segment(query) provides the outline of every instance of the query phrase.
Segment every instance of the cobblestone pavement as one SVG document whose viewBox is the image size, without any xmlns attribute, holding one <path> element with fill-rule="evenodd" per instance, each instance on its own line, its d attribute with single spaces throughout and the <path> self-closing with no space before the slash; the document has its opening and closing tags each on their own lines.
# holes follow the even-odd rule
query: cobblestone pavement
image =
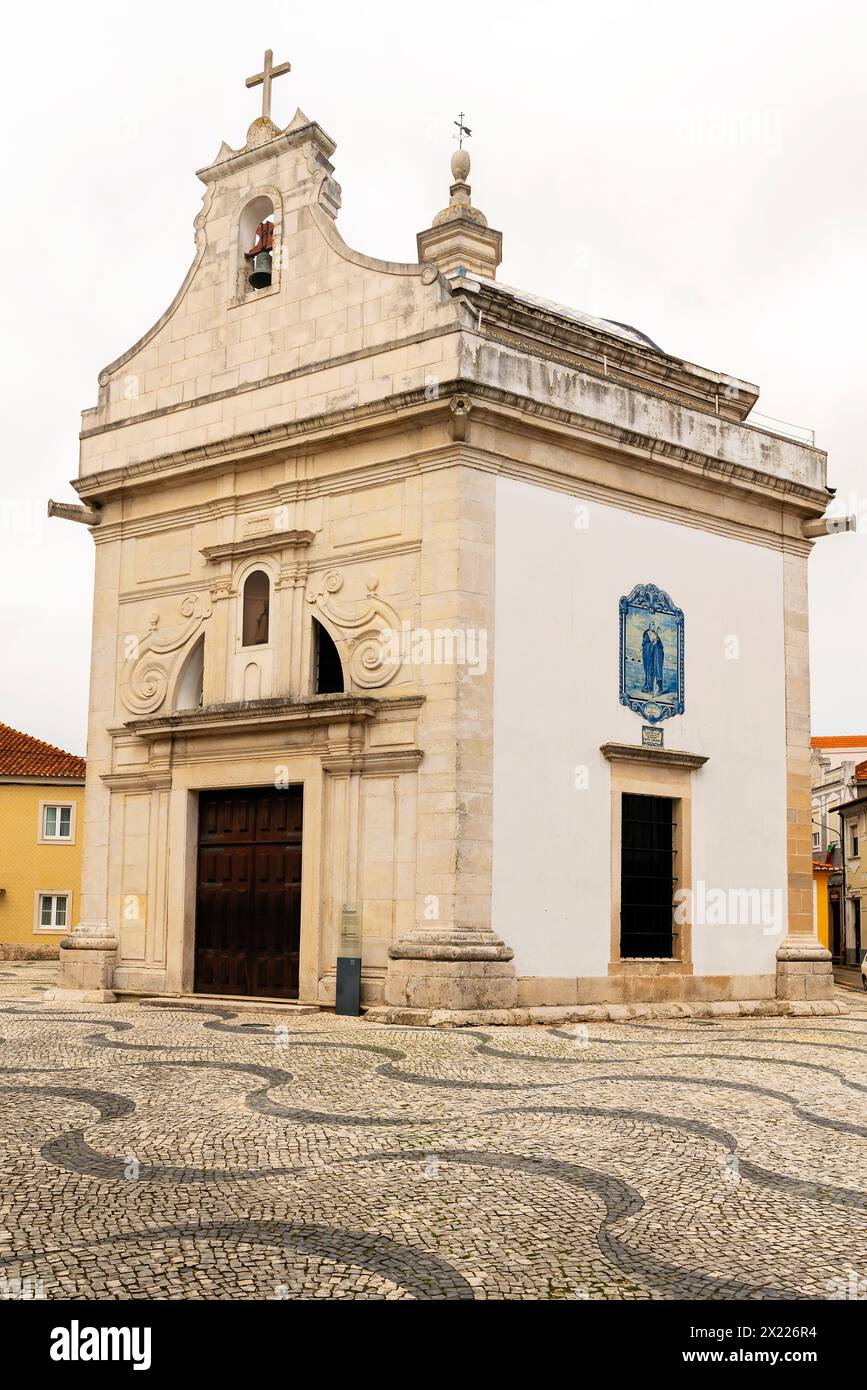
<svg viewBox="0 0 867 1390">
<path fill-rule="evenodd" d="M 323 1015 L 300 1016 L 218 1007 L 48 1004 L 40 997 L 56 966 L 0 962 L 0 1296 L 24 1288 L 48 1298 L 341 1299 L 821 1299 L 867 1289 L 867 996 L 846 992 L 849 1016 L 818 1018 L 435 1031 L 372 1025 Z"/>
</svg>

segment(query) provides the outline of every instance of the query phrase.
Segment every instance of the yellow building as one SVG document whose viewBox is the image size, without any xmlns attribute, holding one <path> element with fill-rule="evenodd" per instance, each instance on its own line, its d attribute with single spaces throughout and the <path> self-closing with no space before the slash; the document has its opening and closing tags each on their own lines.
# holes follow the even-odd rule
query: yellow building
<svg viewBox="0 0 867 1390">
<path fill-rule="evenodd" d="M 831 949 L 829 943 L 829 881 L 831 874 L 839 871 L 834 865 L 814 859 L 812 868 L 813 884 L 814 922 L 819 941 L 827 949 Z"/>
<path fill-rule="evenodd" d="M 55 954 L 62 937 L 71 929 L 80 891 L 85 760 L 0 723 L 0 957 Z"/>
</svg>

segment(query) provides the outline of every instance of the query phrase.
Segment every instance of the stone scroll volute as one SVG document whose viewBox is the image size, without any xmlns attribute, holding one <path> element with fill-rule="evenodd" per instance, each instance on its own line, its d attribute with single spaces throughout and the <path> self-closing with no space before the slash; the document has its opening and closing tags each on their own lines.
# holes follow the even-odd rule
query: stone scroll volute
<svg viewBox="0 0 867 1390">
<path fill-rule="evenodd" d="M 182 622 L 174 623 L 160 634 L 161 615 L 155 612 L 150 616 L 148 632 L 142 637 L 132 633 L 123 639 L 123 649 L 127 659 L 122 669 L 120 681 L 120 698 L 130 712 L 139 716 L 155 713 L 164 702 L 184 650 L 212 613 L 210 604 L 199 595 L 186 595 L 180 605 Z"/>
<path fill-rule="evenodd" d="M 362 689 L 372 689 L 384 686 L 393 680 L 401 666 L 392 655 L 393 645 L 387 641 L 388 634 L 400 634 L 402 621 L 396 611 L 377 592 L 379 581 L 377 576 L 369 576 L 366 581 L 366 596 L 350 605 L 334 599 L 344 586 L 343 576 L 337 570 L 330 570 L 307 593 L 307 601 L 312 604 L 341 643 L 347 659 L 348 673 L 352 686 Z"/>
</svg>

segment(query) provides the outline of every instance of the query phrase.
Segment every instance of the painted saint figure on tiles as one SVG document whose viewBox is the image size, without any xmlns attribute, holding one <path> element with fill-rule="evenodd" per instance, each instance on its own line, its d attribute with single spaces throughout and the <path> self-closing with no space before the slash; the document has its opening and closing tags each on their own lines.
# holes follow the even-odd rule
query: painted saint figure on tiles
<svg viewBox="0 0 867 1390">
<path fill-rule="evenodd" d="M 619 701 L 651 724 L 684 713 L 684 613 L 672 601 L 669 594 L 654 584 L 646 582 L 635 586 L 619 600 L 620 641 L 619 646 Z"/>
<path fill-rule="evenodd" d="M 652 620 L 642 636 L 642 658 L 645 679 L 642 688 L 643 694 L 663 693 L 664 647 L 656 622 Z"/>
</svg>

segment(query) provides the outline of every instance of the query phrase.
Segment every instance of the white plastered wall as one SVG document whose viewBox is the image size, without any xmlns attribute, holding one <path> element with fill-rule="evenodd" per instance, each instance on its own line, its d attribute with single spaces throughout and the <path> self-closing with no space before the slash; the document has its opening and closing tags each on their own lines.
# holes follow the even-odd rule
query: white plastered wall
<svg viewBox="0 0 867 1390">
<path fill-rule="evenodd" d="M 786 931 L 786 814 L 782 556 L 769 548 L 575 498 L 503 477 L 497 481 L 494 755 L 493 927 L 513 947 L 519 976 L 605 976 L 610 955 L 610 767 L 598 749 L 606 742 L 640 744 L 642 719 L 618 703 L 619 599 L 639 583 L 654 582 L 685 612 L 685 714 L 662 722 L 666 746 L 704 755 L 710 761 L 693 775 L 693 887 L 781 890 L 781 931 Z M 693 925 L 693 959 L 695 975 L 772 973 L 780 935 L 767 934 L 761 925 Z M 576 769 L 586 768 L 589 786 L 576 788 Z M 733 637 L 737 640 L 737 658 L 726 657 Z"/>
</svg>

